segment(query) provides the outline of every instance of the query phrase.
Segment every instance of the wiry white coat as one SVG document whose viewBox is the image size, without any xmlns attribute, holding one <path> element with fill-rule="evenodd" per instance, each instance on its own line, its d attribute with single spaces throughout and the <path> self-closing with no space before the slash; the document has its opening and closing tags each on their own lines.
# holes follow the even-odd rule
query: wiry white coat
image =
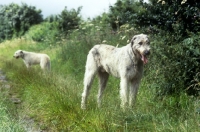
<svg viewBox="0 0 200 132">
<path fill-rule="evenodd" d="M 119 48 L 117 48 L 113 46 L 103 44 L 99 45 L 95 45 L 89 52 L 88 56 L 87 57 L 85 73 L 84 80 L 84 89 L 82 95 L 81 109 L 85 109 L 86 108 L 86 104 L 87 96 L 89 95 L 89 91 L 95 75 L 98 73 L 99 81 L 99 90 L 97 98 L 98 102 L 98 106 L 100 107 L 102 94 L 106 86 L 107 81 L 110 74 L 118 78 L 120 78 L 121 82 L 120 83 L 120 97 L 122 101 L 120 106 L 125 107 L 128 103 L 130 107 L 131 106 L 132 106 L 137 94 L 140 81 L 142 77 L 143 69 L 143 61 L 147 62 L 146 55 L 148 55 L 150 49 L 149 44 L 149 40 L 147 36 L 148 35 L 141 34 L 133 37 L 131 43 L 126 45 L 126 46 Z M 143 60 L 142 58 L 143 55 Z"/>
<path fill-rule="evenodd" d="M 18 50 L 14 53 L 14 57 L 17 58 L 15 59 L 22 58 L 27 68 L 29 68 L 33 65 L 37 65 L 38 64 L 40 65 L 41 69 L 46 70 L 50 70 L 51 67 L 50 58 L 47 54 L 38 53 L 19 50 Z"/>
</svg>

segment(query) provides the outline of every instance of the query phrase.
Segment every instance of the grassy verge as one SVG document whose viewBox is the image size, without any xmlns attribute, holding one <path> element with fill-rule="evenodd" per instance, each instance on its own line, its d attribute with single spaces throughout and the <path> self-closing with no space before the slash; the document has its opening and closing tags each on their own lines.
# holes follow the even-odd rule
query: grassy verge
<svg viewBox="0 0 200 132">
<path fill-rule="evenodd" d="M 8 106 L 4 104 L 5 102 L 3 103 L 2 101 L 0 104 L 0 131 L 3 132 L 23 132 L 24 130 L 22 126 L 17 120 L 18 119 L 14 119 L 13 116 L 12 117 L 7 107 Z M 1 97 L 1 101 L 3 100 Z"/>
<path fill-rule="evenodd" d="M 18 118 L 17 113 L 17 105 L 16 105 L 11 101 L 10 94 L 10 89 L 11 85 L 10 82 L 7 82 L 3 73 L 1 69 L 0 70 L 0 131 L 3 132 L 23 132 L 24 130 L 23 126 L 22 125 L 21 120 Z"/>
<path fill-rule="evenodd" d="M 137 105 L 132 109 L 128 109 L 124 113 L 119 106 L 120 102 L 119 95 L 119 80 L 111 77 L 104 95 L 102 108 L 98 109 L 96 104 L 97 84 L 97 79 L 95 81 L 88 100 L 88 110 L 80 110 L 80 104 L 82 88 L 82 80 L 84 69 L 83 58 L 86 53 L 86 49 L 82 52 L 85 43 L 74 43 L 78 49 L 69 53 L 71 54 L 77 55 L 73 58 L 69 55 L 67 59 L 60 57 L 61 53 L 67 55 L 67 49 L 71 46 L 66 46 L 66 51 L 62 48 L 47 48 L 38 50 L 38 44 L 27 40 L 20 40 L 18 41 L 14 41 L 9 44 L 2 44 L 1 47 L 0 59 L 1 59 L 0 65 L 7 75 L 8 79 L 12 81 L 12 91 L 19 96 L 22 101 L 19 111 L 19 116 L 23 115 L 27 115 L 35 121 L 35 123 L 39 125 L 41 129 L 49 131 L 100 131 L 98 132 L 104 131 L 108 132 L 113 131 L 162 131 L 199 131 L 200 118 L 198 113 L 195 112 L 199 106 L 199 102 L 195 98 L 189 97 L 181 93 L 180 97 L 171 96 L 160 99 L 161 98 L 156 98 L 156 82 L 152 82 L 152 77 L 156 77 L 156 72 L 152 72 L 144 77 L 139 91 Z M 44 74 L 39 67 L 35 67 L 30 70 L 26 70 L 22 60 L 16 60 L 12 58 L 14 51 L 21 48 L 29 50 L 34 49 L 49 54 L 52 61 L 52 72 L 48 74 Z M 78 71 L 74 71 L 76 66 Z M 67 44 L 70 44 L 69 40 Z"/>
</svg>

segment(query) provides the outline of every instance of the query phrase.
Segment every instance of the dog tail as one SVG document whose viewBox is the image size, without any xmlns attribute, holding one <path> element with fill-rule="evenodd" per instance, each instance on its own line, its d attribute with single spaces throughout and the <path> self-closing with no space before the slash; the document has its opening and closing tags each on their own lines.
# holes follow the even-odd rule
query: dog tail
<svg viewBox="0 0 200 132">
<path fill-rule="evenodd" d="M 49 56 L 47 56 L 44 60 L 45 68 L 47 71 L 51 71 L 51 61 Z"/>
</svg>

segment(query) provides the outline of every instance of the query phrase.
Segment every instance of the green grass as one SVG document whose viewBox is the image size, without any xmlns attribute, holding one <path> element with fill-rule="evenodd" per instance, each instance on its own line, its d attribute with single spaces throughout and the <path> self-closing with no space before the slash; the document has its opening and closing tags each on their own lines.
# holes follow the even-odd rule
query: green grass
<svg viewBox="0 0 200 132">
<path fill-rule="evenodd" d="M 3 132 L 23 132 L 24 130 L 20 123 L 15 119 L 13 119 L 13 118 L 8 111 L 8 109 L 6 105 L 1 102 L 0 105 L 0 131 Z M 2 99 L 1 100 L 2 102 Z"/>
<path fill-rule="evenodd" d="M 110 76 L 108 84 L 103 97 L 102 108 L 97 108 L 96 98 L 98 83 L 97 79 L 95 79 L 87 104 L 88 106 L 87 110 L 80 109 L 81 95 L 83 88 L 83 80 L 85 60 L 88 50 L 99 40 L 95 38 L 87 36 L 77 39 L 72 39 L 80 35 L 75 33 L 60 45 L 52 48 L 41 48 L 41 43 L 33 43 L 28 40 L 21 40 L 17 45 L 14 40 L 10 42 L 12 44 L 3 44 L 1 48 L 0 59 L 1 59 L 0 66 L 5 72 L 9 80 L 12 81 L 12 89 L 11 93 L 15 93 L 22 101 L 18 114 L 19 116 L 26 115 L 35 120 L 35 123 L 40 125 L 41 129 L 49 131 L 70 131 L 75 132 L 79 131 L 100 132 L 129 132 L 133 131 L 146 132 L 166 132 L 171 131 L 176 132 L 196 132 L 200 130 L 200 116 L 196 111 L 200 106 L 198 98 L 190 97 L 181 92 L 179 96 L 165 96 L 162 98 L 157 97 L 157 86 L 160 80 L 162 82 L 161 67 L 156 67 L 153 63 L 146 67 L 139 92 L 137 102 L 134 108 L 127 108 L 125 112 L 120 108 L 119 87 L 119 80 Z M 34 67 L 30 70 L 27 70 L 22 61 L 14 59 L 11 56 L 17 48 L 29 50 L 34 50 L 46 53 L 50 55 L 52 63 L 52 71 L 48 74 L 44 74 L 38 66 Z M 119 39 L 118 36 L 106 37 L 108 42 L 113 41 L 113 45 L 117 44 Z"/>
<path fill-rule="evenodd" d="M 21 122 L 18 118 L 16 112 L 17 114 L 16 107 L 13 103 L 11 103 L 9 99 L 5 97 L 8 97 L 8 90 L 2 87 L 5 85 L 1 82 L 0 83 L 0 131 L 3 132 L 24 132 L 24 128 L 22 126 Z"/>
<path fill-rule="evenodd" d="M 82 80 L 77 81 L 73 77 L 69 76 L 66 77 L 53 72 L 48 75 L 44 75 L 39 68 L 34 68 L 30 71 L 24 69 L 23 65 L 19 64 L 15 64 L 11 61 L 6 61 L 4 69 L 8 74 L 8 78 L 14 82 L 15 87 L 13 92 L 17 92 L 20 95 L 23 102 L 21 113 L 31 116 L 37 123 L 42 124 L 42 129 L 49 129 L 55 131 L 199 131 L 199 115 L 195 111 L 195 100 L 183 94 L 177 101 L 177 97 L 167 97 L 160 100 L 155 98 L 155 89 L 150 88 L 145 82 L 144 78 L 141 88 L 139 92 L 137 104 L 134 109 L 127 109 L 126 113 L 120 109 L 119 91 L 118 80 L 111 77 L 103 99 L 103 104 L 102 108 L 98 109 L 96 103 L 97 83 L 95 82 L 88 101 L 88 109 L 84 111 L 80 109 L 80 104 L 82 88 Z"/>
</svg>

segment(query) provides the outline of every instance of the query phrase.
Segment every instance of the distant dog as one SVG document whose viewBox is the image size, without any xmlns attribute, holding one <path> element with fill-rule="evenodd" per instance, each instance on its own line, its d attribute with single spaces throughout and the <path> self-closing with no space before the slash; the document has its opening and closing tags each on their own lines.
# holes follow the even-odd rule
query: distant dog
<svg viewBox="0 0 200 132">
<path fill-rule="evenodd" d="M 116 77 L 121 79 L 120 85 L 120 89 L 121 107 L 123 108 L 128 105 L 132 107 L 136 98 L 140 82 L 142 77 L 143 71 L 143 65 L 147 63 L 148 61 L 147 57 L 150 53 L 150 42 L 148 36 L 144 34 L 138 34 L 140 35 L 135 35 L 132 39 L 130 44 L 127 44 L 127 45 L 120 48 L 117 48 L 113 46 L 103 44 L 97 45 L 96 45 L 90 50 L 88 55 L 87 57 L 85 73 L 84 80 L 84 89 L 82 95 L 81 108 L 84 109 L 86 108 L 86 101 L 95 75 L 98 73 L 99 81 L 99 89 L 97 98 L 98 106 L 99 108 L 101 104 L 101 98 L 107 82 L 109 75 L 110 74 Z"/>
<path fill-rule="evenodd" d="M 19 50 L 18 50 L 15 52 L 13 57 L 17 58 L 15 59 L 22 58 L 27 68 L 29 68 L 33 65 L 38 64 L 40 64 L 41 69 L 46 70 L 50 70 L 51 67 L 50 58 L 47 54 L 44 54 L 31 52 Z"/>
</svg>

